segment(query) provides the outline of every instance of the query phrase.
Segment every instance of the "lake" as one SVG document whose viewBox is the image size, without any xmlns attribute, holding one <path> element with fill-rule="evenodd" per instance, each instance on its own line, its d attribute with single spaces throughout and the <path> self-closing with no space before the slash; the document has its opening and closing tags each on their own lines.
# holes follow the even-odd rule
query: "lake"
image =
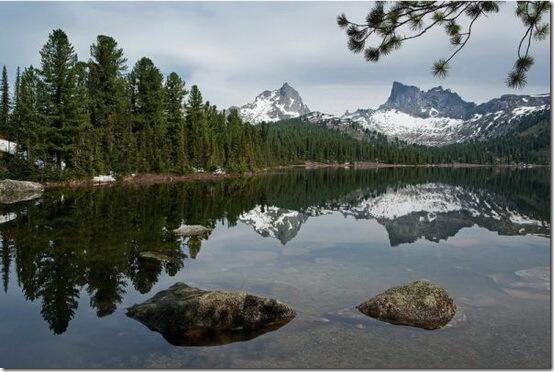
<svg viewBox="0 0 554 372">
<path fill-rule="evenodd" d="M 8 368 L 119 368 L 123 367 L 144 368 L 301 368 L 305 367 L 366 368 L 551 368 L 550 278 L 550 169 L 465 168 L 393 168 L 361 170 L 349 169 L 286 170 L 244 179 L 145 186 L 50 189 L 38 200 L 0 206 L 2 292 L 0 298 L 0 366 Z M 280 300 L 295 309 L 298 316 L 283 327 L 248 340 L 210 346 L 176 346 L 125 314 L 125 308 L 148 299 L 178 281 L 203 289 L 242 290 Z M 434 331 L 385 323 L 361 315 L 355 306 L 389 287 L 424 278 L 445 288 L 458 306 L 460 317 L 453 325 Z M 183 223 L 204 225 L 213 229 L 207 238 L 177 239 L 169 232 Z M 164 263 L 140 256 L 145 251 L 162 253 L 169 258 Z"/>
</svg>

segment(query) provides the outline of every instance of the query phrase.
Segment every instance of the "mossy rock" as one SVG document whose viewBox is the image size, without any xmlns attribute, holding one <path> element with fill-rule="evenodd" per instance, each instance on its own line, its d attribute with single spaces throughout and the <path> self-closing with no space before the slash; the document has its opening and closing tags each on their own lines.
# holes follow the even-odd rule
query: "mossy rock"
<svg viewBox="0 0 554 372">
<path fill-rule="evenodd" d="M 162 334 L 167 341 L 175 345 L 208 346 L 246 340 L 281 327 L 294 318 L 296 314 L 290 307 L 276 300 L 257 296 L 243 292 L 209 291 L 191 287 L 183 283 L 177 283 L 166 290 L 159 292 L 150 299 L 127 309 L 127 315 L 142 322 L 149 328 Z"/>
<path fill-rule="evenodd" d="M 452 299 L 443 288 L 426 280 L 419 280 L 408 284 L 391 288 L 379 294 L 365 302 L 357 306 L 357 309 L 366 315 L 392 324 L 412 326 L 427 329 L 437 329 L 445 326 L 453 318 L 457 311 L 457 307 Z"/>
</svg>

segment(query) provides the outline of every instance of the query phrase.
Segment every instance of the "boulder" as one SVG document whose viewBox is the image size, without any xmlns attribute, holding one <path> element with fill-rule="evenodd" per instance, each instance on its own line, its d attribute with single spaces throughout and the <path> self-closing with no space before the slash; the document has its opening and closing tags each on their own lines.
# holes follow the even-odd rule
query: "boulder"
<svg viewBox="0 0 554 372">
<path fill-rule="evenodd" d="M 183 237 L 200 236 L 204 236 L 208 235 L 211 231 L 209 228 L 199 225 L 181 225 L 180 227 L 174 230 L 173 231 L 174 234 Z"/>
<path fill-rule="evenodd" d="M 456 315 L 457 308 L 452 299 L 443 288 L 426 280 L 419 280 L 408 284 L 391 288 L 379 294 L 365 302 L 357 306 L 357 309 L 366 315 L 392 324 L 413 326 L 428 329 L 435 329 L 443 327 Z"/>
<path fill-rule="evenodd" d="M 6 179 L 4 180 L 0 180 L 0 203 L 5 204 L 10 204 L 22 201 L 28 201 L 40 197 L 44 191 L 44 186 L 39 183 L 27 181 L 21 181 Z"/>
<path fill-rule="evenodd" d="M 244 292 L 210 291 L 194 288 L 182 283 L 177 283 L 166 290 L 161 291 L 145 302 L 133 306 L 127 309 L 127 315 L 141 322 L 151 330 L 161 333 L 167 341 L 174 345 L 202 346 L 223 344 L 250 339 L 266 332 L 280 328 L 294 318 L 296 313 L 286 305 L 275 300 L 256 296 Z"/>
</svg>

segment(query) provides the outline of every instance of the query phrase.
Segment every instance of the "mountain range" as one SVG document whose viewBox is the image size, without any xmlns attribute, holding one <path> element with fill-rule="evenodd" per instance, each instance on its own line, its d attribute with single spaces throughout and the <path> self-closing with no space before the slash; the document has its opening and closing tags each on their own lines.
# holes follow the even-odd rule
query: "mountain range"
<svg viewBox="0 0 554 372">
<path fill-rule="evenodd" d="M 524 120 L 550 111 L 550 94 L 526 95 L 507 94 L 480 104 L 466 101 L 456 93 L 440 86 L 425 91 L 415 86 L 410 86 L 394 81 L 387 101 L 376 109 L 364 108 L 338 116 L 317 111 L 310 111 L 298 92 L 286 82 L 281 88 L 271 91 L 267 90 L 258 95 L 253 102 L 237 108 L 242 119 L 251 123 L 272 122 L 294 118 L 333 129 L 355 131 L 362 133 L 379 133 L 391 139 L 397 139 L 410 143 L 437 146 L 474 140 L 482 140 L 508 134 Z"/>
</svg>

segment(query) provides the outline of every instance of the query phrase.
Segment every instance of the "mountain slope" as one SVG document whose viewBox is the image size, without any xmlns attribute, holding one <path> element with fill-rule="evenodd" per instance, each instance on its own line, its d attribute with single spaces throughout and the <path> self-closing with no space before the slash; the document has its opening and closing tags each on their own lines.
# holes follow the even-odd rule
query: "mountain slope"
<svg viewBox="0 0 554 372">
<path fill-rule="evenodd" d="M 286 119 L 295 118 L 310 113 L 309 109 L 303 102 L 298 92 L 286 82 L 279 89 L 271 91 L 267 90 L 258 95 L 253 102 L 244 105 L 238 108 L 240 117 L 245 121 L 253 124 L 257 124 L 263 122 L 273 122 Z"/>
<path fill-rule="evenodd" d="M 472 102 L 466 102 L 458 94 L 438 86 L 425 92 L 416 87 L 394 82 L 388 100 L 376 110 L 366 109 L 359 109 L 351 113 L 347 111 L 343 116 L 337 116 L 316 112 L 305 115 L 301 118 L 311 123 L 344 130 L 357 126 L 362 130 L 379 133 L 392 139 L 397 138 L 408 143 L 436 146 L 465 142 L 473 140 L 482 140 L 494 138 L 512 133 L 517 130 L 519 123 L 536 114 L 550 113 L 550 94 L 532 95 L 505 95 L 478 105 Z"/>
</svg>

